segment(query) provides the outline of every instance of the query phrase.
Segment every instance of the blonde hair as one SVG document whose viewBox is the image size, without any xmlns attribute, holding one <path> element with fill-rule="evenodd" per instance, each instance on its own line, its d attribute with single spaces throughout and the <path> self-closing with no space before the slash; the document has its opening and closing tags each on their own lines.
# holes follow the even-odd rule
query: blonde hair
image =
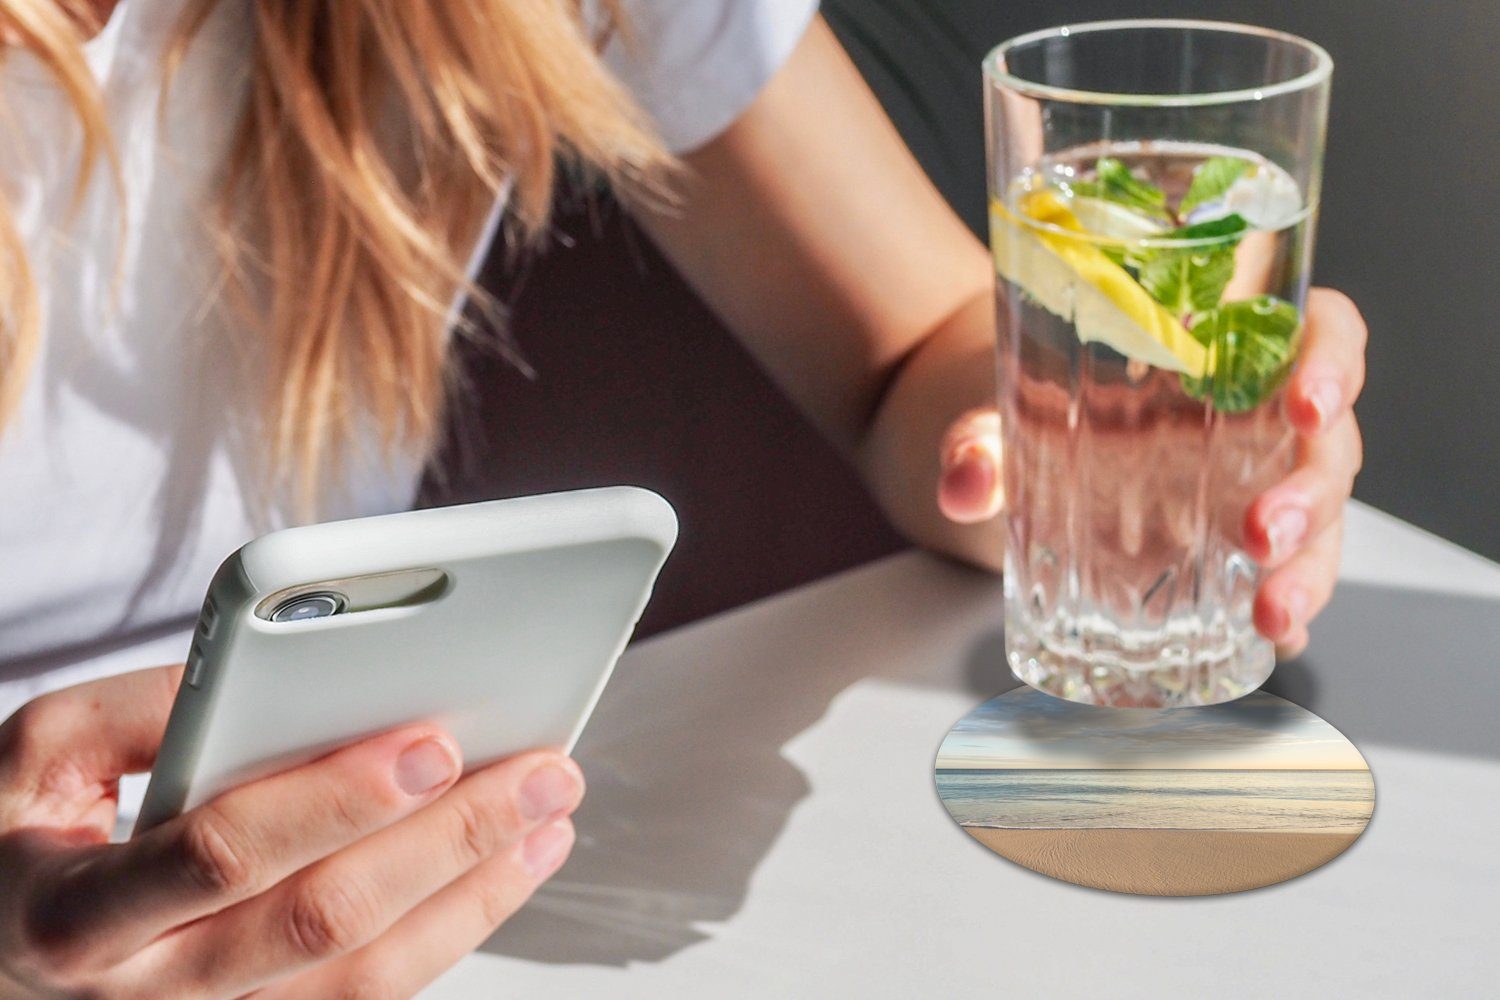
<svg viewBox="0 0 1500 1000">
<path fill-rule="evenodd" d="M 652 185 L 672 163 L 650 126 L 599 57 L 603 34 L 591 31 L 580 0 L 252 0 L 255 36 L 248 98 L 227 160 L 214 224 L 234 306 L 267 343 L 265 416 L 272 463 L 295 480 L 305 503 L 363 422 L 372 418 L 385 449 L 427 448 L 441 427 L 446 331 L 456 294 L 484 297 L 466 281 L 467 257 L 492 204 L 509 183 L 508 232 L 516 242 L 535 238 L 545 227 L 560 165 L 579 164 L 626 186 Z M 101 158 L 114 161 L 101 98 L 81 51 L 82 40 L 97 24 L 89 0 L 0 0 L 0 25 L 43 61 L 64 90 L 84 128 L 78 194 Z M 21 239 L 7 210 L 0 203 L 0 429 L 16 408 L 39 337 L 37 300 Z M 189 0 L 164 66 L 168 79 L 219 0 Z M 616 24 L 618 0 L 602 0 L 607 25 Z M 395 143 L 386 135 L 393 112 L 404 128 Z"/>
</svg>

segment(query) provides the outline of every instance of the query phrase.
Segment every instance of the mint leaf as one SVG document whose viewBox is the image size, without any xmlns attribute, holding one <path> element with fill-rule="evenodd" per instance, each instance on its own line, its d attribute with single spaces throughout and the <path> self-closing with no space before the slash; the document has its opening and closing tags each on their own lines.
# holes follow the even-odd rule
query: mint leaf
<svg viewBox="0 0 1500 1000">
<path fill-rule="evenodd" d="M 1182 227 L 1164 235 L 1163 239 L 1180 240 L 1228 240 L 1242 236 L 1251 226 L 1240 214 L 1231 214 L 1221 218 Z"/>
<path fill-rule="evenodd" d="M 1150 295 L 1177 316 L 1213 310 L 1234 272 L 1234 258 L 1232 250 L 1215 250 L 1195 256 L 1187 251 L 1170 251 L 1158 255 L 1142 264 L 1137 279 Z"/>
<path fill-rule="evenodd" d="M 1164 192 L 1153 185 L 1134 176 L 1129 169 L 1121 160 L 1109 156 L 1097 159 L 1094 179 L 1076 182 L 1072 186 L 1075 195 L 1099 198 L 1140 210 L 1154 217 L 1166 217 L 1166 197 Z"/>
<path fill-rule="evenodd" d="M 1253 164 L 1249 160 L 1233 157 L 1214 157 L 1205 161 L 1195 170 L 1192 182 L 1178 209 L 1178 215 L 1185 218 L 1198 205 L 1223 197 L 1228 190 Z"/>
<path fill-rule="evenodd" d="M 1301 316 L 1295 305 L 1263 294 L 1248 300 L 1226 303 L 1198 318 L 1192 325 L 1190 333 L 1209 350 L 1209 375 L 1202 379 L 1180 376 L 1184 390 L 1195 399 L 1211 398 L 1213 406 L 1221 412 L 1244 412 L 1254 408 L 1274 392 L 1290 369 L 1301 325 Z"/>
<path fill-rule="evenodd" d="M 1099 244 L 1098 249 L 1115 264 L 1127 269 L 1133 277 L 1137 276 L 1125 247 L 1107 244 Z"/>
<path fill-rule="evenodd" d="M 1221 240 L 1205 246 L 1134 251 L 1139 257 L 1137 279 L 1149 294 L 1171 312 L 1179 316 L 1211 310 L 1217 306 L 1234 271 L 1234 250 L 1248 225 L 1240 215 L 1231 215 L 1224 218 L 1181 228 L 1164 235 L 1169 240 Z"/>
</svg>

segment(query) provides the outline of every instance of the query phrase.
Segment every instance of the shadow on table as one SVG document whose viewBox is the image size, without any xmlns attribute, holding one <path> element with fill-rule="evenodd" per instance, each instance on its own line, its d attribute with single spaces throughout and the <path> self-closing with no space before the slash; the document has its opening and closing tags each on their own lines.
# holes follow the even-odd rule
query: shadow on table
<svg viewBox="0 0 1500 1000">
<path fill-rule="evenodd" d="M 1500 700 L 1500 599 L 1344 583 L 1327 610 L 1313 623 L 1311 649 L 1298 660 L 1280 665 L 1264 688 L 1317 713 L 1357 744 L 1365 741 L 1457 754 L 1500 757 L 1500 740 L 1495 736 L 1494 707 Z"/>
<path fill-rule="evenodd" d="M 998 633 L 982 625 L 998 610 L 998 588 L 972 573 L 929 559 L 905 558 L 867 571 L 867 578 L 769 602 L 713 622 L 710 640 L 697 640 L 695 628 L 670 634 L 625 658 L 577 752 L 591 785 L 577 822 L 581 837 L 570 861 L 518 915 L 482 946 L 487 952 L 549 963 L 614 965 L 658 961 L 710 936 L 742 907 L 750 881 L 810 785 L 781 749 L 818 720 L 838 693 L 867 677 L 970 693 L 977 702 L 1014 687 Z M 1320 714 L 1352 739 L 1496 756 L 1488 714 L 1500 690 L 1500 601 L 1350 584 L 1344 587 L 1315 627 L 1313 652 L 1278 669 L 1267 689 Z"/>
<path fill-rule="evenodd" d="M 1500 757 L 1500 741 L 1494 734 L 1493 706 L 1500 702 L 1500 599 L 1348 583 L 1340 585 L 1334 600 L 1313 625 L 1311 647 L 1301 658 L 1279 664 L 1263 689 L 1319 714 L 1357 744 L 1362 740 L 1451 753 Z M 1005 663 L 1003 633 L 993 632 L 975 643 L 968 661 L 968 685 L 973 690 L 1000 694 L 1018 685 Z"/>
<path fill-rule="evenodd" d="M 811 786 L 781 749 L 816 722 L 837 695 L 859 680 L 874 677 L 963 688 L 962 641 L 975 630 L 970 619 L 997 613 L 999 586 L 976 573 L 926 557 L 904 557 L 897 573 L 882 564 L 856 573 L 876 573 L 879 585 L 831 587 L 765 603 L 713 621 L 711 641 L 696 640 L 695 627 L 662 636 L 623 659 L 577 751 L 590 786 L 576 823 L 581 837 L 567 865 L 482 947 L 488 952 L 546 962 L 614 965 L 661 960 L 709 936 L 742 907 L 750 880 Z M 960 654 L 921 655 L 937 634 Z"/>
</svg>

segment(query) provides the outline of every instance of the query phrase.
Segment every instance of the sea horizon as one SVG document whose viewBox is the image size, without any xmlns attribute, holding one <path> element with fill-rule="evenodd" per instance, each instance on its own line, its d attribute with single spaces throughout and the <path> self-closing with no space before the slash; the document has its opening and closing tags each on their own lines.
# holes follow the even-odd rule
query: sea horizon
<svg viewBox="0 0 1500 1000">
<path fill-rule="evenodd" d="M 998 830 L 1014 832 L 1067 832 L 1072 833 L 1095 832 L 1142 832 L 1161 833 L 1234 834 L 1239 833 L 1300 835 L 1304 834 L 1347 835 L 1357 835 L 1357 831 L 1353 831 L 1343 828 L 1323 828 L 1313 827 L 1292 829 L 1236 827 L 1231 828 L 1167 827 L 1114 826 L 1081 827 L 1075 826 L 1008 826 L 991 823 L 958 823 L 961 829 Z"/>
<path fill-rule="evenodd" d="M 1276 768 L 1109 768 L 1109 766 L 1085 768 L 1012 768 L 1004 765 L 986 766 L 982 768 L 946 768 L 940 765 L 932 770 L 941 774 L 952 771 L 1015 771 L 1030 774 L 1053 771 L 1150 771 L 1173 772 L 1223 772 L 1227 774 L 1259 774 L 1264 771 L 1273 774 L 1285 771 L 1291 774 L 1313 774 L 1318 771 L 1330 774 L 1368 774 L 1371 768 L 1285 768 L 1281 765 Z"/>
<path fill-rule="evenodd" d="M 1369 771 L 1353 769 L 1063 768 L 980 768 L 940 768 L 936 775 L 938 793 L 959 825 L 978 828 L 1079 830 L 1083 829 L 1229 831 L 1254 832 L 1358 832 L 1368 821 L 1373 810 L 1374 786 Z"/>
</svg>

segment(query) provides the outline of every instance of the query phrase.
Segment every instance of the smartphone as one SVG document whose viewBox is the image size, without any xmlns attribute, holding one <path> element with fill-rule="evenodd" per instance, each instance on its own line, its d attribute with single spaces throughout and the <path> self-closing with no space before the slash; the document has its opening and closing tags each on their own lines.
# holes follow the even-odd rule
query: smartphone
<svg viewBox="0 0 1500 1000">
<path fill-rule="evenodd" d="M 610 487 L 399 513 L 285 529 L 254 540 L 226 559 L 211 582 L 135 830 L 137 834 L 242 783 L 303 763 L 370 735 L 418 720 L 436 722 L 456 737 L 469 770 L 524 750 L 548 747 L 571 751 L 648 599 L 657 574 L 675 542 L 678 522 L 670 505 L 654 492 L 634 487 Z"/>
</svg>

